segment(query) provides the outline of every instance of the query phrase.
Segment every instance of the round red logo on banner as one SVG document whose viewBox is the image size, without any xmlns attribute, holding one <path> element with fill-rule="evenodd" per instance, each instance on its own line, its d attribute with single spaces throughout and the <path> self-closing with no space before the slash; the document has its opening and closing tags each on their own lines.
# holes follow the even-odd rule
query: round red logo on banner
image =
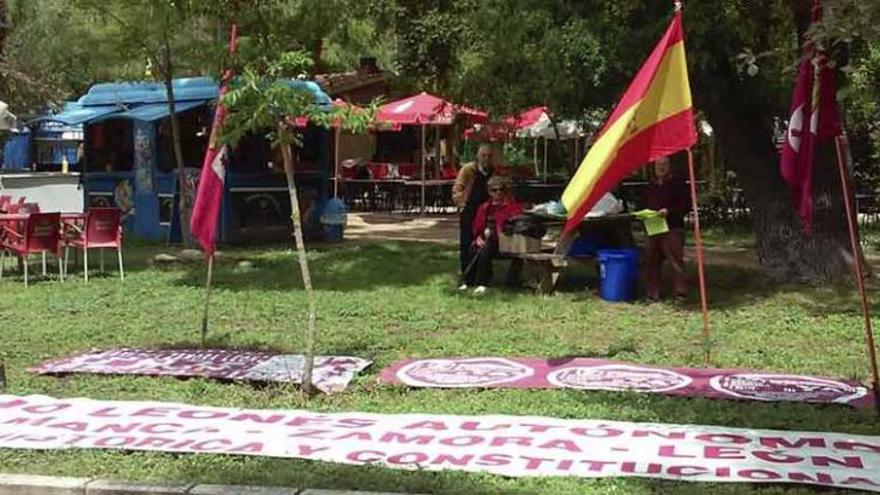
<svg viewBox="0 0 880 495">
<path fill-rule="evenodd" d="M 798 375 L 785 375 L 740 373 L 728 375 L 719 375 L 711 378 L 710 385 L 715 391 L 720 392 L 732 397 L 754 400 L 767 401 L 786 401 L 836 403 L 847 403 L 865 396 L 868 390 L 863 387 L 855 387 L 843 382 L 838 381 Z"/>
<path fill-rule="evenodd" d="M 453 388 L 478 387 L 492 386 L 514 382 L 531 376 L 535 373 L 532 368 L 526 365 L 502 358 L 471 358 L 469 359 L 429 359 L 415 361 L 404 366 L 397 371 L 397 377 L 404 383 L 411 386 Z"/>
<path fill-rule="evenodd" d="M 627 391 L 642 392 L 668 392 L 686 387 L 692 383 L 692 378 L 670 370 L 638 367 L 629 365 L 616 364 L 592 366 L 578 366 L 559 369 L 548 374 L 547 379 L 550 383 L 558 387 L 589 390 Z"/>
</svg>

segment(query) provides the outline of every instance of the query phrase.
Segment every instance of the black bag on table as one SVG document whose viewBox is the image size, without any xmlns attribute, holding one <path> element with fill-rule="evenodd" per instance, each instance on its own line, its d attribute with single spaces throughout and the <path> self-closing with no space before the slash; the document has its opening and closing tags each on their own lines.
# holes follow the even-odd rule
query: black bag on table
<svg viewBox="0 0 880 495">
<path fill-rule="evenodd" d="M 505 224 L 503 228 L 504 234 L 509 235 L 519 234 L 528 237 L 540 239 L 543 238 L 547 231 L 546 227 L 540 219 L 527 215 L 518 215 L 509 219 Z"/>
</svg>

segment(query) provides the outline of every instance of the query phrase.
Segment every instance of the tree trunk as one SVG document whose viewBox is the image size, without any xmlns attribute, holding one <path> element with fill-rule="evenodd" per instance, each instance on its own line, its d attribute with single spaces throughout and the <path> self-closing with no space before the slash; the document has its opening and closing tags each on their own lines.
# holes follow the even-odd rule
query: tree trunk
<svg viewBox="0 0 880 495">
<path fill-rule="evenodd" d="M 324 49 L 324 38 L 319 38 L 313 41 L 312 55 L 313 63 L 311 70 L 312 76 L 323 73 L 323 67 L 322 60 Z"/>
<path fill-rule="evenodd" d="M 694 64 L 694 95 L 697 108 L 705 112 L 716 133 L 719 147 L 727 165 L 737 174 L 750 209 L 757 241 L 758 262 L 777 280 L 817 282 L 843 278 L 850 275 L 852 256 L 833 141 L 818 146 L 813 168 L 814 225 L 812 235 L 806 235 L 795 211 L 791 191 L 779 172 L 779 154 L 774 143 L 773 118 L 780 115 L 789 116 L 790 91 L 774 92 L 763 78 L 745 76 L 738 71 L 731 46 L 740 34 L 727 31 L 723 27 L 688 38 L 698 47 L 697 52 L 712 53 L 711 62 Z M 792 36 L 802 37 L 810 23 L 810 0 L 789 0 Z M 743 12 L 758 24 L 775 22 L 770 9 L 755 3 L 742 6 Z M 753 46 L 764 46 L 773 41 L 767 30 L 747 41 Z M 720 15 L 709 5 L 705 5 L 703 14 L 712 20 Z M 800 42 L 792 45 L 792 61 L 800 54 Z M 724 19 L 716 18 L 723 26 Z"/>
<path fill-rule="evenodd" d="M 729 161 L 730 168 L 737 173 L 751 211 L 757 242 L 758 262 L 776 279 L 782 281 L 822 281 L 849 276 L 851 257 L 839 179 L 833 155 L 833 143 L 820 145 L 814 166 L 814 224 L 812 236 L 805 235 L 800 220 L 795 213 L 791 193 L 778 171 L 779 156 L 772 141 L 771 118 L 764 109 L 744 103 L 750 100 L 730 84 L 715 79 L 712 92 L 703 92 L 699 105 L 707 114 L 712 125 L 716 129 L 720 146 L 726 156 L 735 157 Z"/>
<path fill-rule="evenodd" d="M 6 8 L 6 0 L 0 0 L 0 57 L 3 53 L 8 30 Z"/>
<path fill-rule="evenodd" d="M 305 393 L 310 395 L 312 388 L 312 373 L 314 365 L 314 361 L 316 338 L 316 300 L 311 280 L 303 234 L 301 217 L 295 180 L 295 170 L 294 157 L 289 144 L 282 143 L 282 154 L 291 207 L 291 217 L 294 233 L 295 244 L 304 287 L 307 296 L 308 306 L 308 319 L 306 359 L 302 382 Z M 279 136 L 284 136 L 286 132 L 282 123 L 279 127 Z"/>
<path fill-rule="evenodd" d="M 190 248 L 190 229 L 191 209 L 185 165 L 183 156 L 181 139 L 178 119 L 176 113 L 176 108 L 173 85 L 173 78 L 172 55 L 169 41 L 166 39 L 161 63 L 163 79 L 165 84 L 171 124 L 173 149 L 178 171 L 180 227 L 181 242 L 184 248 Z"/>
</svg>

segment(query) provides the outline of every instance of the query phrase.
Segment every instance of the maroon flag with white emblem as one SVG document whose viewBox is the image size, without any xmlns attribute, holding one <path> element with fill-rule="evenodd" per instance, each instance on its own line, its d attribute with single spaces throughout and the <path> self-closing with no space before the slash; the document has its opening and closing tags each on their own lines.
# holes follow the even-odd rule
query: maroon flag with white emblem
<svg viewBox="0 0 880 495">
<path fill-rule="evenodd" d="M 783 144 L 780 165 L 780 171 L 785 181 L 791 188 L 796 209 L 803 222 L 804 230 L 809 234 L 812 230 L 812 186 L 813 164 L 817 144 L 841 134 L 841 123 L 836 101 L 834 77 L 832 69 L 828 67 L 826 54 L 817 48 L 809 39 L 804 45 L 794 92 L 786 139 Z M 814 0 L 812 22 L 820 22 L 822 14 L 820 1 Z"/>
<path fill-rule="evenodd" d="M 213 255 L 216 243 L 216 235 L 218 220 L 223 200 L 225 173 L 225 164 L 228 152 L 227 146 L 219 145 L 217 141 L 224 124 L 227 112 L 222 103 L 222 97 L 227 92 L 229 81 L 233 75 L 232 70 L 228 69 L 225 73 L 221 85 L 208 147 L 205 157 L 195 200 L 191 222 L 192 235 L 196 238 L 207 256 Z M 234 54 L 237 41 L 237 28 L 233 24 L 230 37 L 229 48 L 230 54 Z"/>
</svg>

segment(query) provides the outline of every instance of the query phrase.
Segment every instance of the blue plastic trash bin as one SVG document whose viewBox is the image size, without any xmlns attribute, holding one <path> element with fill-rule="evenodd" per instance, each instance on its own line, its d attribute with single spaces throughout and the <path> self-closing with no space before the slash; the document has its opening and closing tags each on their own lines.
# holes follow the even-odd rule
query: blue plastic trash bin
<svg viewBox="0 0 880 495">
<path fill-rule="evenodd" d="M 600 271 L 600 297 L 607 301 L 617 302 L 634 300 L 638 276 L 639 251 L 634 248 L 626 248 L 622 249 L 604 249 L 598 251 L 598 259 Z"/>
<path fill-rule="evenodd" d="M 342 242 L 344 235 L 344 229 L 347 222 L 347 213 L 345 205 L 342 201 L 334 198 L 329 200 L 325 203 L 321 212 L 320 219 L 324 233 L 324 238 L 326 242 Z"/>
</svg>

